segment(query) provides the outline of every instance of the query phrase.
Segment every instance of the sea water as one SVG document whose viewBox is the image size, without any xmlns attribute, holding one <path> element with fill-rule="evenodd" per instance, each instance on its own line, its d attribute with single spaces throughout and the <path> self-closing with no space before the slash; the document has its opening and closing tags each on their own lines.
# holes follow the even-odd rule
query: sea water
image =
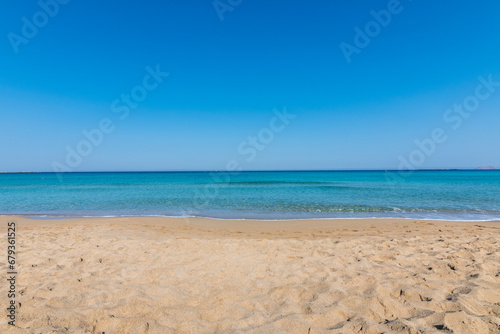
<svg viewBox="0 0 500 334">
<path fill-rule="evenodd" d="M 44 217 L 129 216 L 176 216 L 251 219 L 351 218 L 392 218 L 470 220 L 500 220 L 500 171 L 459 170 L 450 171 L 418 171 L 402 173 L 395 171 L 323 171 L 215 172 L 119 172 L 87 173 L 32 173 L 0 174 L 0 215 L 18 215 Z"/>
</svg>

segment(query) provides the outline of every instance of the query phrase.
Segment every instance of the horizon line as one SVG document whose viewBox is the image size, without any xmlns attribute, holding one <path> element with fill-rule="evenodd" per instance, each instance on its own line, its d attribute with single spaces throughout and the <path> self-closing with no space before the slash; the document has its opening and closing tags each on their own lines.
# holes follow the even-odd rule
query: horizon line
<svg viewBox="0 0 500 334">
<path fill-rule="evenodd" d="M 356 169 L 289 169 L 263 170 L 242 170 L 238 171 L 218 170 L 135 170 L 115 171 L 111 170 L 79 171 L 57 172 L 51 171 L 16 171 L 12 172 L 4 171 L 0 171 L 0 174 L 38 174 L 42 173 L 49 174 L 61 174 L 84 173 L 208 173 L 213 172 L 220 173 L 224 172 L 229 173 L 256 172 L 331 172 L 340 171 L 338 172 L 347 171 L 386 171 L 397 172 L 402 171 L 406 172 L 411 171 L 484 171 L 500 170 L 497 168 L 487 168 L 477 167 L 475 168 L 428 168 L 407 170 L 378 168 Z"/>
</svg>

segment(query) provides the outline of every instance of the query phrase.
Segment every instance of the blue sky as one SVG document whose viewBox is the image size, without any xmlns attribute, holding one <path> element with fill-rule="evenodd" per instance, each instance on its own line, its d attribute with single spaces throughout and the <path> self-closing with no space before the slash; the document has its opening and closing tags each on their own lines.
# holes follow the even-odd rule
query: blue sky
<svg viewBox="0 0 500 334">
<path fill-rule="evenodd" d="M 1 4 L 0 17 L 0 171 L 51 171 L 57 168 L 76 171 L 125 170 L 223 170 L 231 160 L 245 170 L 278 169 L 397 169 L 403 160 L 412 161 L 415 168 L 465 168 L 491 165 L 500 166 L 500 87 L 482 87 L 479 91 L 490 93 L 458 123 L 458 113 L 447 114 L 447 110 L 475 95 L 480 76 L 500 83 L 500 19 L 500 3 L 493 1 L 462 2 L 421 0 L 405 1 L 255 1 L 220 0 L 215 8 L 213 1 L 70 1 L 55 8 L 52 0 L 42 1 L 52 16 L 48 15 L 36 0 Z M 366 35 L 366 25 L 375 20 L 371 12 L 387 11 L 396 8 L 390 15 L 390 22 L 370 32 L 369 43 L 351 55 L 349 64 L 340 47 L 342 42 L 355 47 L 356 26 Z M 134 91 L 148 94 L 122 120 L 115 107 L 126 106 L 121 97 Z M 430 143 L 434 129 L 442 129 L 447 140 L 437 143 L 422 155 L 416 141 Z M 98 129 L 102 119 L 111 121 L 112 131 L 95 137 L 94 145 L 81 132 Z M 269 127 L 278 110 L 283 113 L 284 107 L 293 118 L 276 132 Z M 157 83 L 152 76 L 146 82 L 154 89 L 144 90 L 143 79 L 158 67 L 161 72 L 169 72 Z M 36 33 L 23 26 L 36 23 Z M 67 159 L 71 149 L 78 158 Z M 253 147 L 249 136 L 255 137 L 258 143 Z"/>
</svg>

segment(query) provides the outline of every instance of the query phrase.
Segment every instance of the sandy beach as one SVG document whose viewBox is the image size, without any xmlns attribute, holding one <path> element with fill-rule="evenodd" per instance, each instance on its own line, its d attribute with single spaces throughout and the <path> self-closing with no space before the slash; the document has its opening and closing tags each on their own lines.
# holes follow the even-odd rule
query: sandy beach
<svg viewBox="0 0 500 334">
<path fill-rule="evenodd" d="M 9 326 L 4 315 L 0 323 L 0 333 L 356 333 L 500 333 L 500 222 L 456 222 L 382 219 L 356 220 L 241 221 L 183 218 L 163 218 L 149 217 L 36 220 L 19 217 L 0 217 L 2 236 L 0 246 L 7 253 L 7 222 L 16 222 L 17 271 L 16 294 L 17 311 L 16 327 Z M 7 307 L 7 283 L 0 286 L 2 308 Z M 8 269 L 5 255 L 1 258 L 0 267 L 4 278 Z"/>
</svg>

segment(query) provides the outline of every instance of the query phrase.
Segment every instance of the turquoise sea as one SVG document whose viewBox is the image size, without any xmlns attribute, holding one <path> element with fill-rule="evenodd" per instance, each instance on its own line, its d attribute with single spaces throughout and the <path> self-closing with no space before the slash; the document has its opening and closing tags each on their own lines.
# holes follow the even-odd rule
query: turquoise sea
<svg viewBox="0 0 500 334">
<path fill-rule="evenodd" d="M 416 171 L 408 175 L 399 175 L 397 171 L 293 171 L 271 172 L 240 172 L 232 174 L 225 172 L 120 172 L 98 173 L 69 173 L 60 175 L 51 173 L 0 174 L 0 215 L 18 215 L 44 217 L 122 216 L 191 216 L 248 219 L 348 218 L 385 217 L 425 219 L 474 220 L 500 220 L 500 171 L 475 171 Z"/>
</svg>

